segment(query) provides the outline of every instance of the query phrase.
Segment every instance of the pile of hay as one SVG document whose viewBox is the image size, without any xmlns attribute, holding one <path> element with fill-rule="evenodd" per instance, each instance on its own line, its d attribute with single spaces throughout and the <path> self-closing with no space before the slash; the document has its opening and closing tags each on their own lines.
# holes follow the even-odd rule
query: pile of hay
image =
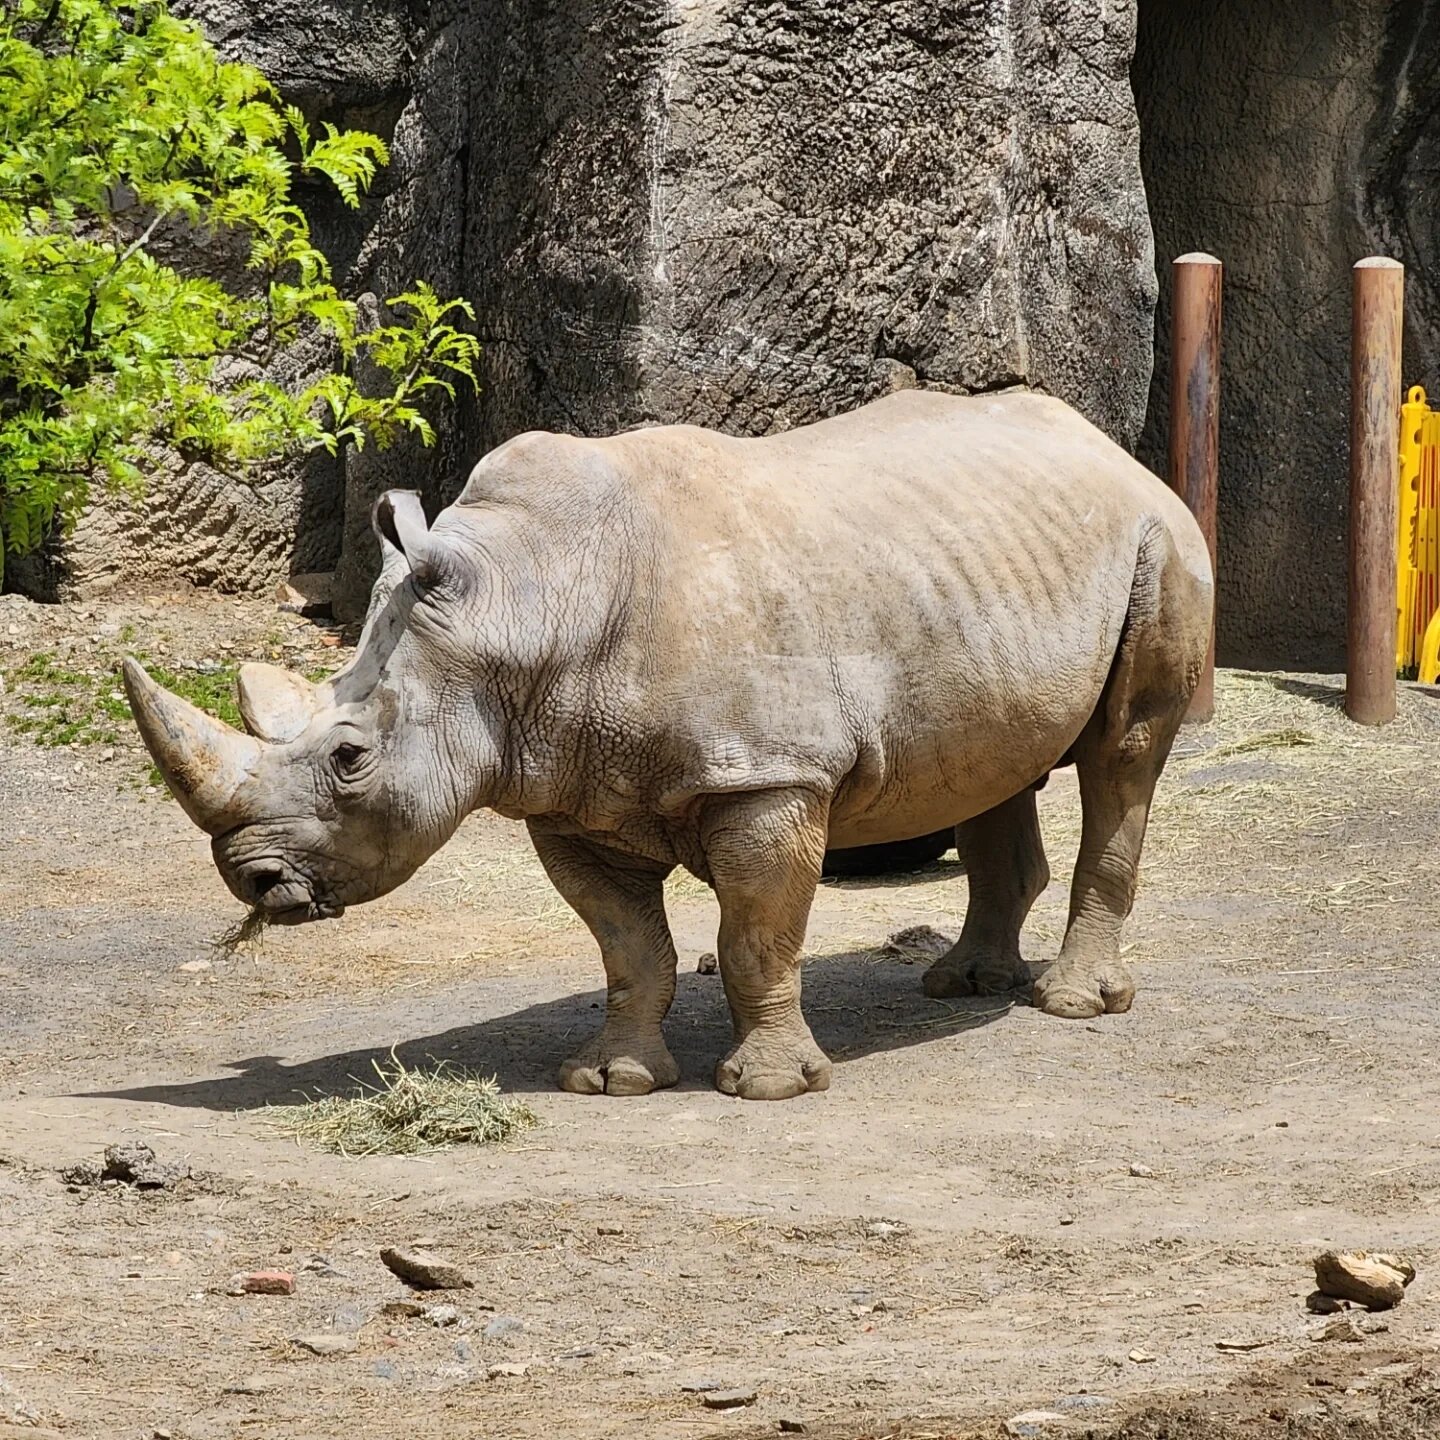
<svg viewBox="0 0 1440 1440">
<path fill-rule="evenodd" d="M 392 1053 L 389 1065 L 374 1064 L 379 1083 L 372 1087 L 357 1082 L 357 1092 L 349 1097 L 331 1096 L 302 1104 L 267 1107 L 268 1122 L 294 1138 L 344 1156 L 411 1155 L 445 1149 L 462 1144 L 490 1144 L 502 1142 L 538 1124 L 534 1112 L 522 1102 L 503 1099 L 494 1078 L 484 1078 L 443 1062 L 430 1072 L 408 1069 Z"/>
</svg>

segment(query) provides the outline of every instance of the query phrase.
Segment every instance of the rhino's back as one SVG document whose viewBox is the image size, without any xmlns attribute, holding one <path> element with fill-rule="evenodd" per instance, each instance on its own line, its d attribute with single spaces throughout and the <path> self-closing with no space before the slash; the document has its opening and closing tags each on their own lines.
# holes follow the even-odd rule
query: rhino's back
<svg viewBox="0 0 1440 1440">
<path fill-rule="evenodd" d="M 1073 525 L 1077 549 L 1143 513 L 1167 524 L 1181 550 L 1203 566 L 1199 536 L 1187 511 L 1167 487 L 1077 412 L 1056 399 L 1020 390 L 973 398 L 909 389 L 812 425 L 762 438 L 733 437 L 692 426 L 658 426 L 595 439 L 536 434 L 520 437 L 488 456 L 471 481 L 493 497 L 534 506 L 537 517 L 572 520 L 577 513 L 604 514 L 619 503 L 657 514 L 682 548 L 718 544 L 790 567 L 797 560 L 858 546 L 861 554 L 888 548 L 944 563 L 962 530 L 967 551 L 993 543 L 1007 549 L 1052 546 L 1057 526 Z"/>
<path fill-rule="evenodd" d="M 1189 513 L 1165 486 L 1067 404 L 1021 389 L 977 398 L 908 389 L 821 422 L 763 438 L 734 437 L 688 425 L 647 427 L 597 439 L 530 431 L 488 454 L 473 471 L 459 504 L 497 504 L 522 511 L 541 526 L 604 518 L 620 506 L 658 513 L 681 540 L 755 546 L 772 554 L 823 529 L 832 542 L 847 532 L 867 542 L 922 544 L 936 535 L 935 522 L 962 522 L 973 546 L 994 526 L 1012 541 L 1034 527 L 1048 533 L 1059 516 L 1072 513 L 1094 531 L 1144 509 L 1171 526 L 1183 548 L 1192 539 Z"/>
<path fill-rule="evenodd" d="M 987 615 L 1021 612 L 1041 632 L 1068 616 L 1110 633 L 1114 608 L 1126 604 L 1140 532 L 1158 522 L 1169 529 L 1184 561 L 1201 574 L 1207 565 L 1203 541 L 1187 510 L 1165 485 L 1063 402 L 1022 391 L 975 398 L 907 390 L 814 425 L 759 439 L 728 437 L 692 427 L 657 427 L 590 443 L 660 538 L 681 615 L 709 624 L 723 616 L 725 644 L 743 643 L 750 619 L 758 623 L 757 642 L 775 650 L 778 626 L 797 631 L 801 647 L 823 632 L 842 648 L 896 651 L 927 640 L 928 625 L 962 622 L 973 643 L 982 639 Z M 1049 649 L 1042 633 L 1031 648 Z"/>
</svg>

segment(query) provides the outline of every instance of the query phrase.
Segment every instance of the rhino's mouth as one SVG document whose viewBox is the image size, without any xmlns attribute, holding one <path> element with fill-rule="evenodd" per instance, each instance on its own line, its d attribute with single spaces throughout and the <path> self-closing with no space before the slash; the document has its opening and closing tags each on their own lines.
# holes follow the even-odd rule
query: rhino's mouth
<svg viewBox="0 0 1440 1440">
<path fill-rule="evenodd" d="M 331 901 L 317 901 L 300 904 L 277 910 L 258 903 L 252 905 L 241 920 L 217 937 L 215 944 L 224 953 L 234 953 L 240 946 L 259 941 L 265 930 L 274 925 L 297 925 L 311 921 L 338 917 L 344 913 L 344 906 Z"/>
<path fill-rule="evenodd" d="M 253 897 L 252 904 L 265 915 L 266 924 L 296 925 L 319 920 L 337 918 L 344 913 L 344 906 L 329 896 L 318 892 L 305 880 L 291 878 L 263 886 Z M 258 887 L 252 884 L 249 888 L 253 891 Z"/>
<path fill-rule="evenodd" d="M 316 899 L 278 908 L 267 904 L 261 907 L 268 925 L 298 925 L 314 921 L 338 918 L 344 914 L 345 907 L 337 902 L 321 899 Z"/>
<path fill-rule="evenodd" d="M 309 878 L 288 865 L 272 860 L 257 860 L 242 865 L 225 875 L 231 889 L 251 906 L 251 913 L 268 925 L 296 925 L 318 920 L 337 918 L 344 913 L 344 905 L 318 888 Z"/>
</svg>

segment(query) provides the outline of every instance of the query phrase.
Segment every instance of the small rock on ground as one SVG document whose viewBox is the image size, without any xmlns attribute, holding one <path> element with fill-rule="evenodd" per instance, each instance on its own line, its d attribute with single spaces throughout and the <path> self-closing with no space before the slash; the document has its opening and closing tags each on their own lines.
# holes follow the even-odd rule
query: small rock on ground
<svg viewBox="0 0 1440 1440">
<path fill-rule="evenodd" d="M 318 1356 L 335 1356 L 354 1352 L 358 1346 L 358 1337 L 353 1334 L 322 1333 L 311 1335 L 298 1335 L 291 1338 L 293 1344 Z"/>
<path fill-rule="evenodd" d="M 1387 1323 L 1366 1314 L 1347 1312 L 1332 1317 L 1310 1331 L 1309 1338 L 1317 1342 L 1337 1341 L 1358 1343 L 1370 1335 L 1387 1332 L 1389 1328 Z"/>
<path fill-rule="evenodd" d="M 161 1162 L 149 1145 L 138 1141 L 106 1147 L 104 1177 L 132 1184 L 141 1189 L 166 1188 L 191 1175 L 189 1166 L 179 1162 Z"/>
<path fill-rule="evenodd" d="M 296 1282 L 293 1274 L 285 1271 L 265 1271 L 240 1272 L 230 1278 L 229 1293 L 233 1295 L 242 1295 L 246 1294 L 286 1296 L 295 1294 Z"/>
<path fill-rule="evenodd" d="M 864 1233 L 867 1238 L 882 1239 L 890 1239 L 899 1237 L 908 1233 L 908 1227 L 900 1222 L 881 1219 L 867 1221 L 864 1226 Z"/>
<path fill-rule="evenodd" d="M 1331 1250 L 1318 1255 L 1313 1262 L 1317 1286 L 1322 1293 L 1337 1299 L 1352 1301 L 1373 1310 L 1387 1310 L 1402 1301 L 1407 1280 L 1405 1272 L 1399 1266 L 1405 1265 L 1413 1279 L 1414 1269 L 1405 1262 L 1386 1263 L 1391 1257 L 1370 1256 L 1365 1252 L 1344 1253 Z"/>
<path fill-rule="evenodd" d="M 190 1166 L 179 1162 L 161 1162 L 150 1146 L 141 1142 L 127 1142 L 107 1147 L 102 1160 L 83 1161 L 60 1172 L 62 1180 L 72 1186 L 93 1186 L 109 1182 L 129 1184 L 139 1189 L 163 1189 L 191 1176 Z"/>
<path fill-rule="evenodd" d="M 381 1261 L 403 1281 L 418 1289 L 456 1289 L 469 1288 L 472 1283 L 459 1268 L 443 1260 L 424 1249 L 402 1250 L 387 1247 L 380 1252 Z"/>
<path fill-rule="evenodd" d="M 878 951 L 879 955 L 908 964 L 937 959 L 951 949 L 952 942 L 931 926 L 922 924 L 903 929 L 890 935 Z"/>
<path fill-rule="evenodd" d="M 525 1364 L 507 1363 L 509 1364 L 494 1364 L 489 1366 L 486 1373 L 489 1380 L 504 1378 L 522 1378 L 528 1373 L 529 1365 Z"/>
<path fill-rule="evenodd" d="M 781 1417 L 778 1422 L 780 1433 L 803 1434 L 807 1433 L 807 1425 L 801 1420 L 785 1417 Z"/>
<path fill-rule="evenodd" d="M 522 1321 L 513 1317 L 497 1316 L 484 1327 L 483 1336 L 489 1340 L 509 1340 L 524 1332 L 524 1325 Z"/>
<path fill-rule="evenodd" d="M 1015 1437 L 1031 1437 L 1041 1435 L 1047 1426 L 1065 1423 L 1068 1417 L 1056 1411 L 1048 1410 L 1032 1410 L 1014 1416 L 1006 1421 L 1005 1428 L 1007 1434 Z"/>
<path fill-rule="evenodd" d="M 757 1391 L 751 1389 L 712 1390 L 703 1394 L 702 1401 L 706 1408 L 714 1410 L 723 1410 L 737 1408 L 753 1404 L 758 1397 Z"/>
</svg>

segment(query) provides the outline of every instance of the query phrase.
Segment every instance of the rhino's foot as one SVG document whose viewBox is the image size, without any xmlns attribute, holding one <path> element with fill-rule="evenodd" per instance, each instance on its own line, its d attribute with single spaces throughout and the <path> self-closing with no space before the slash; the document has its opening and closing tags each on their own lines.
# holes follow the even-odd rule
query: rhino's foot
<svg viewBox="0 0 1440 1440">
<path fill-rule="evenodd" d="M 677 1085 L 681 1073 L 658 1030 L 652 1036 L 610 1035 L 603 1031 L 562 1065 L 559 1080 L 562 1089 L 578 1094 L 595 1095 L 636 1096 Z"/>
<path fill-rule="evenodd" d="M 922 989 L 928 997 L 937 999 L 972 996 L 993 996 L 1029 989 L 1032 983 L 1032 972 L 1017 951 L 982 950 L 965 957 L 953 950 L 931 964 L 922 979 Z"/>
<path fill-rule="evenodd" d="M 1105 1013 L 1122 1013 L 1130 1009 L 1135 993 L 1135 984 L 1127 968 L 1116 958 L 1092 968 L 1059 960 L 1036 981 L 1033 992 L 1033 1004 L 1047 1014 L 1068 1019 L 1090 1019 Z"/>
<path fill-rule="evenodd" d="M 715 1078 L 716 1087 L 724 1093 L 752 1100 L 781 1100 L 828 1089 L 831 1079 L 831 1063 L 802 1022 L 799 1028 L 759 1027 L 717 1064 Z"/>
</svg>

